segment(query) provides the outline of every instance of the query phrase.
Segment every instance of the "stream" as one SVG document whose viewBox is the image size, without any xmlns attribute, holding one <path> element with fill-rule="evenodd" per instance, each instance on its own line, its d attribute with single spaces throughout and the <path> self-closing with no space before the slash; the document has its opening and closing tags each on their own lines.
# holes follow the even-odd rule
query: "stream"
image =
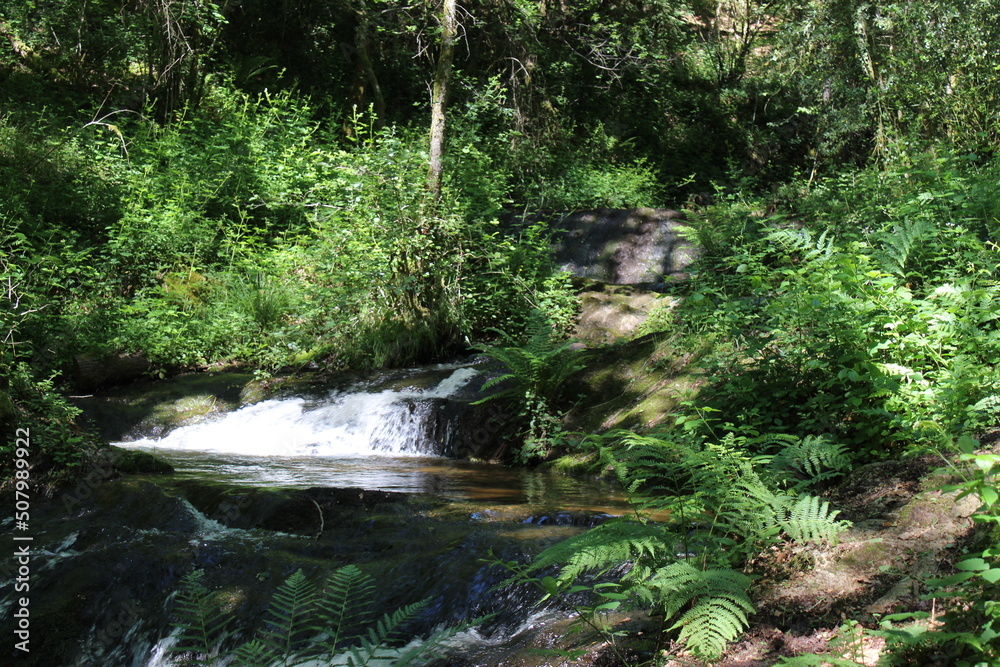
<svg viewBox="0 0 1000 667">
<path fill-rule="evenodd" d="M 454 364 L 402 371 L 326 386 L 295 387 L 249 400 L 235 389 L 243 380 L 229 382 L 229 389 L 180 389 L 172 396 L 110 394 L 93 398 L 85 407 L 102 433 L 121 447 L 151 452 L 174 467 L 175 473 L 112 478 L 98 467 L 79 486 L 32 508 L 31 609 L 31 653 L 12 652 L 20 664 L 158 667 L 184 664 L 185 653 L 176 651 L 175 598 L 183 576 L 197 569 L 231 619 L 232 644 L 248 640 L 259 630 L 275 589 L 298 569 L 319 586 L 337 569 L 353 563 L 375 579 L 374 603 L 379 614 L 425 599 L 430 603 L 407 628 L 410 634 L 425 635 L 438 628 L 490 615 L 489 620 L 455 638 L 444 666 L 548 665 L 530 649 L 554 644 L 562 634 L 569 611 L 555 605 L 539 608 L 536 589 L 501 585 L 506 573 L 490 559 L 526 561 L 544 547 L 628 510 L 623 498 L 604 484 L 527 469 L 515 469 L 456 458 L 493 449 L 495 430 L 476 401 L 484 376 L 470 365 Z M 13 632 L 14 572 L 0 571 L 0 605 L 8 638 Z M 11 518 L 0 527 L 8 536 L 15 531 Z M 208 407 L 184 412 L 177 405 Z M 163 414 L 183 415 L 165 423 Z"/>
</svg>

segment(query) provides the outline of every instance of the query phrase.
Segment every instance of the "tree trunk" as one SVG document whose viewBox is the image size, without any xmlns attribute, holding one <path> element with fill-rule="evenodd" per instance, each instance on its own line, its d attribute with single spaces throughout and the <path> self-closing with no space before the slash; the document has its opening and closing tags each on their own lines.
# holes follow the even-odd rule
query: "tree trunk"
<svg viewBox="0 0 1000 667">
<path fill-rule="evenodd" d="M 366 107 L 365 103 L 368 96 L 369 86 L 373 98 L 375 114 L 375 127 L 381 128 L 387 115 L 385 100 L 371 60 L 371 24 L 368 7 L 364 0 L 360 0 L 356 12 L 358 23 L 355 32 L 355 76 L 352 88 L 352 106 L 356 113 L 362 112 Z M 345 122 L 345 132 L 348 137 L 355 137 L 355 130 L 351 116 Z"/>
<path fill-rule="evenodd" d="M 443 0 L 440 18 L 441 32 L 441 44 L 432 89 L 431 127 L 430 132 L 430 162 L 428 174 L 428 189 L 436 200 L 441 195 L 445 134 L 445 113 L 454 56 L 455 43 L 457 35 L 456 0 Z"/>
</svg>

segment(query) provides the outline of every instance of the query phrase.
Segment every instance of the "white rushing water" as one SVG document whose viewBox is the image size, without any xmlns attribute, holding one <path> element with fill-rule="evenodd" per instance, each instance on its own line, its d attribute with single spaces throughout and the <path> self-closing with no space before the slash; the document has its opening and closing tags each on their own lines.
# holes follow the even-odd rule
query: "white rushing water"
<svg viewBox="0 0 1000 667">
<path fill-rule="evenodd" d="M 256 456 L 313 456 L 336 457 L 369 456 L 374 454 L 426 456 L 429 450 L 426 442 L 428 418 L 437 407 L 431 399 L 446 399 L 467 384 L 478 372 L 463 366 L 431 388 L 336 393 L 320 401 L 301 398 L 272 399 L 242 408 L 212 421 L 176 429 L 161 439 L 146 438 L 116 445 L 161 450 L 187 450 Z"/>
</svg>

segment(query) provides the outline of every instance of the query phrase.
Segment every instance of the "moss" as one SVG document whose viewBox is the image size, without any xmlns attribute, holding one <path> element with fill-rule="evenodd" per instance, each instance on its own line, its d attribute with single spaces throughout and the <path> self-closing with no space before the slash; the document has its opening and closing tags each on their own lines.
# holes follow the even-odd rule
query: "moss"
<svg viewBox="0 0 1000 667">
<path fill-rule="evenodd" d="M 122 474 L 169 474 L 174 472 L 174 468 L 161 459 L 147 452 L 131 450 L 110 446 L 113 456 L 113 464 L 115 469 Z"/>
<path fill-rule="evenodd" d="M 890 566 L 898 559 L 898 555 L 884 542 L 880 540 L 871 540 L 864 543 L 858 548 L 844 555 L 841 559 L 840 563 L 850 569 L 862 571 L 870 570 L 883 565 Z"/>
<path fill-rule="evenodd" d="M 553 471 L 565 474 L 577 475 L 584 474 L 591 474 L 598 472 L 597 468 L 600 462 L 599 452 L 591 451 L 589 452 L 576 452 L 563 455 L 545 464 Z"/>
<path fill-rule="evenodd" d="M 688 354 L 680 354 L 676 347 L 677 341 L 669 337 L 653 334 L 631 341 L 599 349 L 590 355 L 587 368 L 578 379 L 584 386 L 584 397 L 566 418 L 569 429 L 592 433 L 618 428 L 631 428 L 648 429 L 664 423 L 683 401 L 689 398 L 696 392 L 701 380 L 701 374 L 694 366 L 695 356 Z"/>
</svg>

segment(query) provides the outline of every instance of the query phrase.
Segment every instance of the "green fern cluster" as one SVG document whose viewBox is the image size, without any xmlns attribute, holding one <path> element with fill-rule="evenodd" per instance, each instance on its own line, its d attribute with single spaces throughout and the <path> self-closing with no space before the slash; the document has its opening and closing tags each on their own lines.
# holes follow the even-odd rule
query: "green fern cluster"
<svg viewBox="0 0 1000 667">
<path fill-rule="evenodd" d="M 221 647 L 236 633 L 227 627 L 232 619 L 219 608 L 213 593 L 202 585 L 202 571 L 195 571 L 185 577 L 177 597 L 175 626 L 179 631 L 176 643 L 171 650 L 187 654 L 186 664 L 203 665 L 229 664 L 250 667 L 289 666 L 310 663 L 321 657 L 324 664 L 357 667 L 392 665 L 398 667 L 424 664 L 439 656 L 442 643 L 465 627 L 443 629 L 426 639 L 412 641 L 401 649 L 391 646 L 404 638 L 400 631 L 427 606 L 429 600 L 418 602 L 387 613 L 372 624 L 373 579 L 351 564 L 334 571 L 321 592 L 299 569 L 276 590 L 265 616 L 263 629 L 252 639 L 238 646 L 227 657 Z"/>
<path fill-rule="evenodd" d="M 828 503 L 803 493 L 803 489 L 842 472 L 850 463 L 844 448 L 823 438 L 771 435 L 767 440 L 784 445 L 776 455 L 752 455 L 751 450 L 760 446 L 763 438 L 749 439 L 729 432 L 716 443 L 698 436 L 666 434 L 640 435 L 627 432 L 620 434 L 617 454 L 611 457 L 620 476 L 634 494 L 637 503 L 645 512 L 668 512 L 679 520 L 696 526 L 687 532 L 690 539 L 716 544 L 717 538 L 740 539 L 740 544 L 721 544 L 724 562 L 731 562 L 734 552 L 749 555 L 778 539 L 782 533 L 796 541 L 833 541 L 848 525 L 836 519 L 837 512 L 830 510 Z"/>
<path fill-rule="evenodd" d="M 501 369 L 501 373 L 484 383 L 483 390 L 498 389 L 479 402 L 504 398 L 511 398 L 518 405 L 518 416 L 523 424 L 519 435 L 522 441 L 518 456 L 523 461 L 543 455 L 561 430 L 561 418 L 564 413 L 560 408 L 570 378 L 585 367 L 580 354 L 570 349 L 571 342 L 560 342 L 548 317 L 539 310 L 532 310 L 527 324 L 524 344 L 518 344 L 514 338 L 505 332 L 499 332 L 507 346 L 479 346 L 480 350 Z"/>
<path fill-rule="evenodd" d="M 523 398 L 527 393 L 544 398 L 554 403 L 561 397 L 571 376 L 584 367 L 581 358 L 570 349 L 571 343 L 559 340 L 550 321 L 544 313 L 536 309 L 531 311 L 526 327 L 524 343 L 519 345 L 516 339 L 505 332 L 498 331 L 506 346 L 482 346 L 478 348 L 504 371 L 484 384 L 484 390 L 500 386 L 500 391 L 493 394 L 489 398 L 509 396 Z"/>
<path fill-rule="evenodd" d="M 637 512 L 635 516 L 612 521 L 544 550 L 527 570 L 535 573 L 559 567 L 553 591 L 580 591 L 578 582 L 610 577 L 618 579 L 624 600 L 662 610 L 680 639 L 695 655 L 707 658 L 718 656 L 747 626 L 753 607 L 749 594 L 752 578 L 738 571 L 748 559 L 776 541 L 833 542 L 849 526 L 827 502 L 801 490 L 841 471 L 850 463 L 843 448 L 823 438 L 804 438 L 782 435 L 751 439 L 730 432 L 717 441 L 690 433 L 660 433 L 644 435 L 621 431 L 604 437 L 600 453 L 630 491 Z M 752 449 L 769 444 L 782 446 L 775 455 L 754 455 Z"/>
</svg>

